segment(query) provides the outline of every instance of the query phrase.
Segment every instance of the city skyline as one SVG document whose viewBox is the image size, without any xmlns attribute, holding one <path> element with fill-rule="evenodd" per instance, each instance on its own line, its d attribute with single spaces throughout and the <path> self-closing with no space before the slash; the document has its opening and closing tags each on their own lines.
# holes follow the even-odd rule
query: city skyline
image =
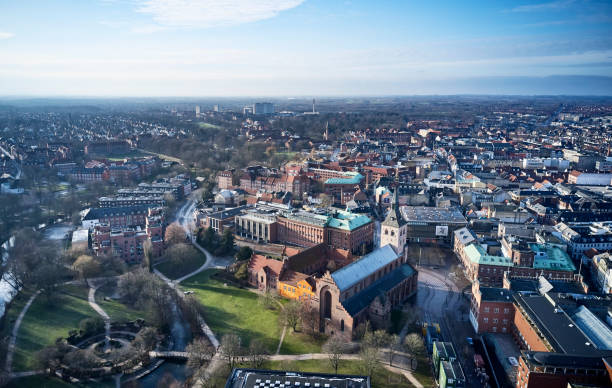
<svg viewBox="0 0 612 388">
<path fill-rule="evenodd" d="M 418 3 L 389 1 L 378 4 L 356 1 L 329 4 L 315 0 L 269 0 L 255 4 L 240 0 L 222 2 L 163 0 L 102 0 L 78 2 L 61 0 L 54 2 L 0 2 L 0 51 L 4 59 L 0 67 L 0 95 L 90 96 L 303 96 L 454 94 L 573 94 L 612 95 L 612 7 L 608 2 L 571 0 L 522 2 L 495 2 L 473 1 L 466 4 L 444 2 L 428 5 Z"/>
</svg>

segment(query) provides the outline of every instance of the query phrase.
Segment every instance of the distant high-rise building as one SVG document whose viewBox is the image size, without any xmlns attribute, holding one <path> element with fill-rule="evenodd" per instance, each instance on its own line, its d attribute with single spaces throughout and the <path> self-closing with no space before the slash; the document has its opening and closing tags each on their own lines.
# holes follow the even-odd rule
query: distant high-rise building
<svg viewBox="0 0 612 388">
<path fill-rule="evenodd" d="M 219 112 L 220 110 L 220 106 L 217 104 L 216 103 L 213 107 L 213 111 L 215 112 Z"/>
<path fill-rule="evenodd" d="M 195 107 L 195 114 L 198 119 L 200 116 L 200 107 L 201 106 L 197 105 Z"/>
<path fill-rule="evenodd" d="M 257 103 L 253 104 L 253 114 L 259 115 L 261 114 L 266 115 L 275 113 L 274 112 L 274 106 L 272 103 L 266 102 L 260 102 L 262 103 Z"/>
</svg>

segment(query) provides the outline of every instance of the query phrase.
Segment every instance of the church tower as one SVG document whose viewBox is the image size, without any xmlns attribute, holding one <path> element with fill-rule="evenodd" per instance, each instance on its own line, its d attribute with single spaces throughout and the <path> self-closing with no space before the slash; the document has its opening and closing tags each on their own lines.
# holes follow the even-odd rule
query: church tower
<svg viewBox="0 0 612 388">
<path fill-rule="evenodd" d="M 391 245 L 397 253 L 403 255 L 407 237 L 406 232 L 406 223 L 401 213 L 398 198 L 398 187 L 394 191 L 392 207 L 381 225 L 380 246 Z"/>
</svg>

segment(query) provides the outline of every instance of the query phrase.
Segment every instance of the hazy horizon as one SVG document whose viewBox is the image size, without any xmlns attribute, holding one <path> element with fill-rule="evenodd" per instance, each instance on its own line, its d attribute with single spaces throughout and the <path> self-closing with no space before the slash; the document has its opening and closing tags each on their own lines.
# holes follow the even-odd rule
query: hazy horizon
<svg viewBox="0 0 612 388">
<path fill-rule="evenodd" d="M 2 2 L 0 17 L 0 95 L 10 96 L 181 97 L 218 96 L 335 96 L 487 94 L 496 95 L 612 95 L 612 3 L 596 0 L 508 1 L 499 2 L 475 1 L 464 2 L 440 1 L 429 4 L 398 1 L 373 2 L 365 1 L 328 2 L 320 0 L 269 0 L 256 2 L 245 0 L 129 0 L 53 1 L 34 0 L 29 2 Z"/>
</svg>

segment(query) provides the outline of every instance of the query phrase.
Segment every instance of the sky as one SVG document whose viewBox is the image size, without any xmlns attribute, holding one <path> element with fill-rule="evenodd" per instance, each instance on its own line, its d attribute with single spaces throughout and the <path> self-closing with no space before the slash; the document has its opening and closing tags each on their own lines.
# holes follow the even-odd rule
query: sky
<svg viewBox="0 0 612 388">
<path fill-rule="evenodd" d="M 525 1 L 347 0 L 0 0 L 0 96 L 332 96 L 355 95 L 486 94 L 577 94 L 612 95 L 612 1 L 583 0 Z"/>
</svg>

